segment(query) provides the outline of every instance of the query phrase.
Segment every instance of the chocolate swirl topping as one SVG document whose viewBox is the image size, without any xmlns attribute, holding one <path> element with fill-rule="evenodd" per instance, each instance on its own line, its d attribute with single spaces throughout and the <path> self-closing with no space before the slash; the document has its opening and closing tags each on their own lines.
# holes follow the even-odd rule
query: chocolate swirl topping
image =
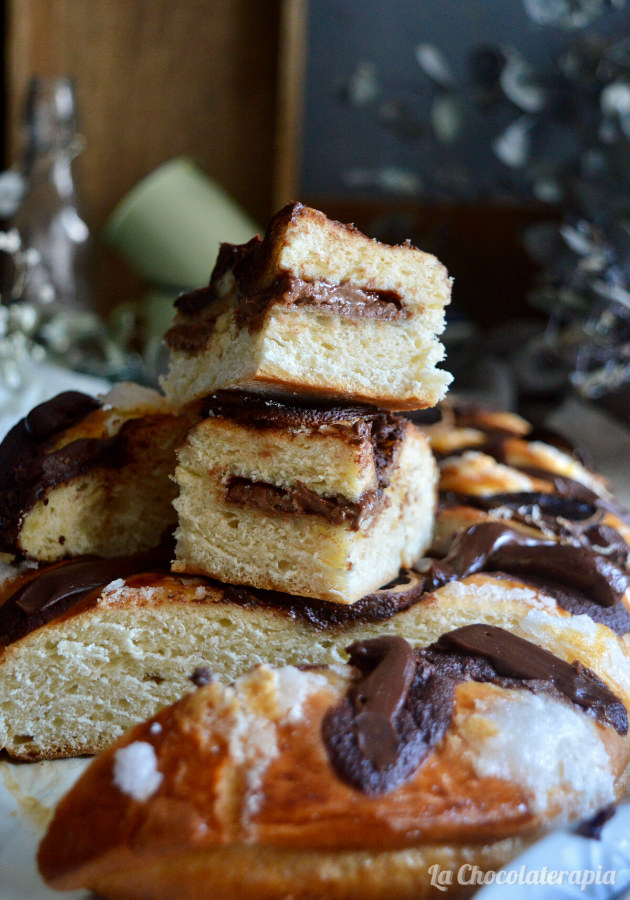
<svg viewBox="0 0 630 900">
<path fill-rule="evenodd" d="M 124 426 L 115 437 L 103 439 L 89 438 L 76 440 L 55 451 L 50 450 L 52 440 L 68 427 L 81 421 L 101 405 L 96 399 L 78 392 L 68 391 L 36 407 L 10 430 L 0 445 L 0 551 L 15 552 L 21 519 L 45 493 L 50 488 L 86 471 L 106 458 L 109 465 L 116 466 L 122 462 L 125 433 Z"/>
<path fill-rule="evenodd" d="M 327 425 L 344 424 L 351 424 L 361 420 L 369 422 L 382 417 L 396 418 L 380 412 L 376 407 L 362 406 L 339 406 L 323 403 L 310 402 L 302 405 L 297 398 L 289 403 L 263 398 L 255 394 L 250 394 L 236 390 L 221 390 L 205 398 L 202 407 L 204 416 L 215 415 L 223 416 L 249 426 L 266 427 L 299 427 L 316 428 Z"/>
<path fill-rule="evenodd" d="M 475 624 L 447 633 L 427 649 L 414 651 L 404 639 L 392 635 L 356 643 L 347 648 L 351 663 L 360 670 L 360 677 L 351 686 L 341 703 L 327 712 L 322 723 L 322 734 L 331 764 L 340 779 L 367 795 L 384 794 L 409 780 L 433 748 L 439 744 L 452 722 L 457 684 L 470 680 L 494 684 L 505 689 L 525 690 L 565 698 L 584 712 L 623 735 L 629 730 L 625 706 L 594 673 L 578 661 L 570 664 L 534 644 L 498 627 Z"/>
<path fill-rule="evenodd" d="M 86 598 L 91 592 L 101 589 L 114 580 L 158 569 L 168 571 L 174 550 L 174 542 L 169 534 L 157 548 L 127 557 L 104 559 L 93 557 L 82 557 L 49 567 L 29 581 L 8 598 L 0 608 L 0 646 L 11 643 L 50 621 L 59 617 Z"/>
<path fill-rule="evenodd" d="M 619 734 L 624 735 L 628 733 L 628 719 L 625 706 L 597 675 L 577 660 L 570 664 L 552 653 L 497 626 L 478 624 L 471 624 L 442 635 L 433 647 L 438 650 L 452 651 L 486 658 L 498 675 L 530 681 L 547 681 L 575 705 L 597 720 L 614 728 Z"/>
<path fill-rule="evenodd" d="M 630 583 L 630 576 L 606 557 L 583 548 L 557 542 L 540 540 L 515 531 L 503 523 L 489 522 L 478 524 L 454 535 L 450 548 L 444 559 L 431 561 L 427 566 L 426 588 L 432 590 L 451 581 L 463 578 L 476 572 L 498 570 L 516 574 L 535 574 L 544 576 L 582 590 L 595 602 L 604 607 L 613 606 L 621 601 Z"/>
</svg>

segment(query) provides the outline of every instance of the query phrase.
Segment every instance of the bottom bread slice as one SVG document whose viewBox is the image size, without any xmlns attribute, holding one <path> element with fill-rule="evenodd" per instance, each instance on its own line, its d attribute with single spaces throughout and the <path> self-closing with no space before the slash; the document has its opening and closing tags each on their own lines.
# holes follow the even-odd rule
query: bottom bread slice
<svg viewBox="0 0 630 900">
<path fill-rule="evenodd" d="M 584 616 L 572 617 L 541 589 L 531 588 L 518 579 L 479 574 L 447 585 L 432 593 L 424 595 L 422 581 L 416 573 L 402 572 L 399 582 L 350 607 L 275 593 L 214 584 L 191 576 L 151 575 L 120 579 L 40 627 L 9 643 L 0 652 L 0 746 L 17 758 L 35 760 L 98 752 L 126 729 L 176 699 L 190 686 L 189 677 L 197 667 L 210 667 L 222 680 L 231 681 L 255 664 L 290 665 L 342 663 L 346 658 L 345 647 L 353 641 L 381 634 L 399 634 L 415 645 L 425 646 L 447 629 L 479 621 L 514 629 L 529 613 L 542 613 L 551 623 L 582 623 L 575 633 L 585 665 L 601 651 L 623 660 L 623 642 L 607 628 Z"/>
<path fill-rule="evenodd" d="M 90 888 L 113 900 L 287 899 L 310 900 L 410 900 L 431 895 L 431 866 L 498 868 L 547 828 L 590 816 L 622 798 L 630 750 L 627 709 L 630 704 L 630 662 L 622 657 L 620 667 L 600 648 L 591 655 L 592 670 L 584 668 L 578 646 L 581 624 L 529 613 L 513 631 L 479 624 L 446 632 L 429 648 L 415 650 L 401 637 L 381 636 L 352 645 L 349 665 L 299 668 L 259 665 L 227 687 L 206 674 L 183 699 L 130 731 L 92 764 L 58 806 L 37 858 L 45 881 L 58 889 Z M 455 880 L 453 893 L 468 894 L 476 887 Z"/>
</svg>

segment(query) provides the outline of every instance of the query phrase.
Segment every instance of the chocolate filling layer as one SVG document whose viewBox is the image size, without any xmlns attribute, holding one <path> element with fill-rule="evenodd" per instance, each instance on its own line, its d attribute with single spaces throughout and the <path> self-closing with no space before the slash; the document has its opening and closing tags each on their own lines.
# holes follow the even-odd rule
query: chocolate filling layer
<svg viewBox="0 0 630 900">
<path fill-rule="evenodd" d="M 224 416 L 247 426 L 267 428 L 314 428 L 337 425 L 346 426 L 356 425 L 359 432 L 355 435 L 357 440 L 361 438 L 365 432 L 370 433 L 366 423 L 382 419 L 396 424 L 402 429 L 405 419 L 380 412 L 376 407 L 362 406 L 343 406 L 312 402 L 302 405 L 296 400 L 289 403 L 263 398 L 256 394 L 250 394 L 235 390 L 222 390 L 204 398 L 202 405 L 202 415 L 207 416 Z"/>
<path fill-rule="evenodd" d="M 65 392 L 33 409 L 25 419 L 20 420 L 8 433 L 0 446 L 0 551 L 15 552 L 21 519 L 45 493 L 48 489 L 85 472 L 95 465 L 105 463 L 113 468 L 123 463 L 126 435 L 124 426 L 115 437 L 102 439 L 79 439 L 51 453 L 50 448 L 55 437 L 70 426 L 81 421 L 101 405 L 95 398 L 76 392 Z"/>
<path fill-rule="evenodd" d="M 397 579 L 353 604 L 349 605 L 291 595 L 281 592 L 216 584 L 223 589 L 226 602 L 236 603 L 247 608 L 270 608 L 282 611 L 293 619 L 305 622 L 319 631 L 348 627 L 359 622 L 377 622 L 386 620 L 409 608 L 422 599 L 424 592 L 424 579 L 417 573 L 403 569 Z"/>
<path fill-rule="evenodd" d="M 541 591 L 555 600 L 558 606 L 573 615 L 587 615 L 595 622 L 606 626 L 620 636 L 630 633 L 630 615 L 623 601 L 612 606 L 603 607 L 589 598 L 584 592 L 552 579 L 537 577 L 532 574 L 522 574 L 521 578 L 525 584 Z M 502 573 L 495 573 L 500 577 Z"/>
<path fill-rule="evenodd" d="M 332 285 L 324 281 L 307 281 L 290 274 L 283 274 L 269 287 L 253 294 L 247 293 L 247 288 L 237 280 L 237 296 L 239 301 L 236 311 L 236 323 L 241 328 L 246 327 L 251 333 L 261 329 L 270 306 L 279 305 L 289 308 L 313 307 L 322 312 L 348 318 L 377 318 L 390 321 L 406 318 L 409 313 L 397 291 L 362 288 L 347 282 L 337 285 Z"/>
<path fill-rule="evenodd" d="M 225 497 L 226 501 L 242 507 L 260 510 L 266 513 L 298 515 L 319 515 L 334 524 L 349 522 L 352 529 L 357 530 L 381 506 L 383 490 L 389 485 L 392 466 L 406 427 L 406 419 L 366 407 L 346 408 L 323 406 L 318 408 L 293 406 L 233 391 L 222 391 L 205 399 L 203 406 L 205 414 L 229 417 L 249 427 L 302 427 L 317 428 L 330 425 L 344 430 L 340 432 L 351 443 L 367 440 L 371 443 L 377 477 L 377 489 L 365 492 L 356 502 L 340 496 L 321 496 L 298 481 L 295 488 L 284 488 L 269 483 L 233 476 L 227 481 Z"/>
<path fill-rule="evenodd" d="M 310 490 L 299 481 L 294 489 L 286 489 L 262 482 L 255 482 L 244 478 L 234 477 L 229 480 L 225 496 L 226 501 L 241 507 L 260 510 L 268 514 L 317 515 L 327 519 L 332 524 L 338 525 L 348 522 L 352 530 L 357 531 L 362 525 L 381 505 L 381 498 L 377 491 L 365 491 L 357 501 L 353 502 L 341 497 L 323 497 Z"/>
<path fill-rule="evenodd" d="M 443 738 L 452 721 L 456 684 L 469 680 L 491 683 L 506 689 L 522 689 L 564 697 L 584 712 L 625 735 L 629 727 L 625 706 L 594 673 L 577 661 L 570 665 L 547 651 L 500 628 L 476 624 L 443 635 L 437 643 L 424 650 L 414 650 L 401 637 L 389 636 L 356 643 L 347 648 L 351 663 L 360 670 L 361 677 L 353 683 L 341 703 L 327 712 L 322 723 L 322 734 L 332 767 L 341 779 L 363 793 L 377 795 L 390 791 L 410 779 L 430 752 Z"/>
<path fill-rule="evenodd" d="M 0 608 L 0 645 L 6 645 L 15 641 L 61 615 L 77 604 L 93 591 L 101 589 L 114 580 L 157 569 L 169 570 L 174 551 L 174 541 L 170 535 L 163 539 L 159 547 L 128 557 L 105 559 L 94 557 L 83 557 L 48 567 L 9 597 Z"/>
<path fill-rule="evenodd" d="M 262 241 L 257 236 L 244 245 L 222 244 L 208 288 L 190 292 L 179 297 L 175 305 L 184 316 L 201 318 L 204 326 L 209 325 L 212 332 L 216 318 L 212 308 L 216 303 L 223 312 L 225 298 L 230 296 L 220 284 L 229 272 L 233 279 L 236 302 L 236 321 L 239 328 L 246 327 L 251 333 L 260 330 L 270 306 L 281 305 L 288 308 L 313 307 L 323 312 L 349 318 L 377 318 L 391 321 L 407 317 L 408 312 L 398 291 L 361 287 L 348 282 L 334 285 L 321 280 L 309 281 L 289 273 L 282 273 L 269 285 L 261 290 L 260 283 L 267 265 L 272 239 Z M 179 323 L 167 333 L 166 340 L 171 348 L 194 353 L 199 347 L 194 330 L 199 322 Z M 203 344 L 210 335 L 204 330 Z"/>
</svg>

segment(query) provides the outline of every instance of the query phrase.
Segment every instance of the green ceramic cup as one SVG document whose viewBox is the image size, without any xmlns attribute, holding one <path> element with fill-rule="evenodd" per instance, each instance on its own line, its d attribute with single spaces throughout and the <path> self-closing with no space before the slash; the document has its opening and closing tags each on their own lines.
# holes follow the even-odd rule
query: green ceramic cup
<svg viewBox="0 0 630 900">
<path fill-rule="evenodd" d="M 220 242 L 243 243 L 262 230 L 217 183 L 207 177 L 191 160 L 181 157 L 167 162 L 137 184 L 116 207 L 106 226 L 106 235 L 109 241 L 151 285 L 176 291 L 191 289 L 207 284 L 216 259 Z"/>
</svg>

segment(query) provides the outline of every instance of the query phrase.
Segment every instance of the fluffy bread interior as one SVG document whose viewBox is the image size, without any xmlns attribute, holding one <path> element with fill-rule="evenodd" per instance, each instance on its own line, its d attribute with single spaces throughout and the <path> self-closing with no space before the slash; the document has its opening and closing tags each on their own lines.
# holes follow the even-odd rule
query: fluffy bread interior
<svg viewBox="0 0 630 900">
<path fill-rule="evenodd" d="M 175 477 L 181 490 L 175 504 L 179 518 L 175 571 L 208 575 L 228 583 L 247 585 L 350 604 L 394 578 L 402 566 L 411 566 L 431 541 L 434 513 L 436 474 L 433 458 L 425 438 L 409 422 L 391 471 L 391 480 L 374 515 L 357 531 L 352 530 L 349 523 L 333 524 L 320 515 L 268 513 L 259 509 L 240 507 L 225 500 L 225 482 L 238 458 L 239 473 L 249 478 L 248 457 L 242 453 L 242 443 L 233 445 L 229 457 L 225 448 L 210 441 L 195 443 L 193 454 L 190 441 L 181 449 Z M 348 470 L 344 465 L 335 472 L 337 460 L 321 455 L 321 443 L 316 444 L 319 460 L 311 453 L 314 469 L 311 475 L 302 453 L 295 453 L 296 446 L 287 441 L 282 486 L 290 486 L 306 474 L 315 491 L 325 494 L 327 485 L 340 484 Z M 265 463 L 261 460 L 254 471 L 265 472 Z M 213 433 L 210 419 L 203 433 Z"/>
<path fill-rule="evenodd" d="M 90 554 L 107 557 L 128 555 L 157 545 L 164 529 L 176 522 L 176 516 L 172 503 L 177 491 L 171 479 L 175 468 L 175 453 L 191 423 L 188 417 L 169 414 L 142 416 L 129 422 L 126 433 L 126 447 L 124 465 L 113 467 L 99 465 L 49 490 L 23 518 L 18 538 L 19 549 L 29 558 L 49 562 L 68 557 Z"/>
<path fill-rule="evenodd" d="M 343 402 L 364 402 L 395 410 L 423 408 L 434 405 L 444 398 L 453 376 L 436 366 L 444 357 L 444 348 L 435 335 L 443 330 L 443 315 L 441 311 L 396 322 L 374 319 L 350 319 L 306 307 L 291 310 L 281 306 L 270 307 L 261 330 L 252 333 L 245 327 L 239 328 L 236 323 L 234 305 L 219 317 L 203 349 L 193 354 L 172 350 L 169 373 L 163 382 L 164 393 L 175 406 L 183 405 L 225 387 L 272 392 L 283 395 L 323 396 Z"/>
<path fill-rule="evenodd" d="M 424 310 L 443 307 L 450 302 L 451 281 L 445 268 L 435 257 L 408 244 L 392 246 L 368 238 L 355 228 L 329 219 L 319 211 L 297 203 L 285 207 L 271 221 L 266 239 L 270 251 L 259 283 L 262 288 L 271 284 L 279 274 L 287 272 L 306 281 L 322 280 L 332 284 L 350 283 L 362 287 L 395 291 L 401 294 L 404 300 Z"/>
<path fill-rule="evenodd" d="M 227 684 L 255 665 L 341 664 L 346 658 L 345 648 L 354 641 L 385 634 L 399 634 L 415 646 L 426 646 L 448 630 L 479 621 L 517 631 L 530 611 L 540 611 L 558 622 L 559 638 L 547 623 L 547 648 L 562 655 L 563 623 L 580 622 L 558 607 L 552 598 L 517 581 L 476 575 L 444 587 L 391 618 L 375 622 L 362 621 L 320 628 L 277 607 L 240 604 L 223 599 L 223 591 L 195 579 L 166 576 L 161 580 L 149 579 L 144 587 L 113 583 L 90 608 L 42 627 L 5 648 L 0 657 L 0 743 L 12 756 L 24 759 L 44 759 L 98 752 L 126 729 L 177 699 L 190 688 L 189 676 L 198 666 L 207 666 Z M 573 658 L 581 659 L 625 697 L 630 691 L 621 674 L 626 669 L 618 641 L 608 628 L 589 622 L 582 631 L 574 630 Z M 606 659 L 615 661 L 612 681 Z"/>
</svg>

